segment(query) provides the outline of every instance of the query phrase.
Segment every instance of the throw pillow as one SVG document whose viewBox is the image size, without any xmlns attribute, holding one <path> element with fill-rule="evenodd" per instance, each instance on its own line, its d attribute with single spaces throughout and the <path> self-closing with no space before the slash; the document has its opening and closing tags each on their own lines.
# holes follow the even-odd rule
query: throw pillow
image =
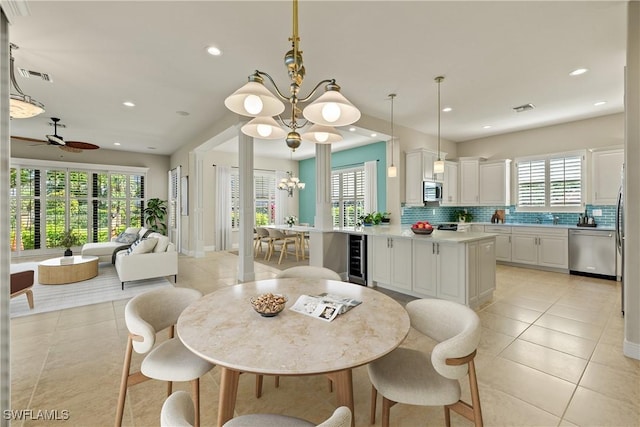
<svg viewBox="0 0 640 427">
<path fill-rule="evenodd" d="M 131 244 L 135 242 L 138 238 L 138 234 L 136 233 L 130 233 L 122 232 L 115 240 L 115 242 L 127 244 Z"/>
<path fill-rule="evenodd" d="M 169 237 L 162 235 L 161 234 L 158 238 L 158 242 L 153 250 L 154 253 L 162 252 L 166 252 L 169 245 L 170 241 Z"/>
<path fill-rule="evenodd" d="M 129 227 L 125 229 L 124 233 L 131 234 L 136 234 L 139 232 L 140 228 L 141 227 Z"/>
<path fill-rule="evenodd" d="M 148 253 L 152 252 L 158 241 L 158 238 L 148 238 L 139 241 L 137 245 L 132 245 L 132 249 L 131 254 L 141 254 Z"/>
</svg>

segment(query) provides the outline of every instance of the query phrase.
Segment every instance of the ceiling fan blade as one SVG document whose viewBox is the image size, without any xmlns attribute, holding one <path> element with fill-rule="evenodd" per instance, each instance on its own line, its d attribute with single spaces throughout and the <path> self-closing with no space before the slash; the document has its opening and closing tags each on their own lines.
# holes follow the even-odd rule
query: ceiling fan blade
<svg viewBox="0 0 640 427">
<path fill-rule="evenodd" d="M 85 142 L 77 141 L 66 141 L 66 146 L 83 150 L 91 150 L 98 149 L 101 148 L 97 145 Z"/>
<path fill-rule="evenodd" d="M 38 139 L 26 137 L 16 136 L 11 136 L 11 139 L 20 140 L 22 141 L 33 142 L 47 143 L 47 141 L 45 140 Z"/>
<path fill-rule="evenodd" d="M 74 153 L 78 153 L 82 152 L 82 150 L 78 148 L 72 147 L 67 144 L 68 145 L 60 146 L 59 147 L 60 149 L 64 151 Z"/>
</svg>

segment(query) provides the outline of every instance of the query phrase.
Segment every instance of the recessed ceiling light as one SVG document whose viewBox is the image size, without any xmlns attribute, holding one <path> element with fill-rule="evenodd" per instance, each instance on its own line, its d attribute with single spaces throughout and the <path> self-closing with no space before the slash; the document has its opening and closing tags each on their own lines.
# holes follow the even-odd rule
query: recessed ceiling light
<svg viewBox="0 0 640 427">
<path fill-rule="evenodd" d="M 124 104 L 122 105 L 129 107 L 134 107 L 135 105 L 136 104 L 130 101 L 126 101 L 122 103 Z"/>
<path fill-rule="evenodd" d="M 114 145 L 119 146 L 122 144 L 118 142 L 115 142 Z"/>
<path fill-rule="evenodd" d="M 214 46 L 209 46 L 208 48 L 207 46 L 207 51 L 210 55 L 215 56 L 220 56 L 222 53 L 222 51 L 218 48 Z"/>
<path fill-rule="evenodd" d="M 492 125 L 485 125 L 481 128 L 485 129 L 489 129 L 492 128 Z"/>
<path fill-rule="evenodd" d="M 451 112 L 452 110 L 452 108 L 450 107 L 446 107 L 441 110 L 444 112 Z"/>
<path fill-rule="evenodd" d="M 377 136 L 377 134 L 375 133 L 373 133 L 370 135 L 372 138 Z"/>
<path fill-rule="evenodd" d="M 569 73 L 570 76 L 577 76 L 585 73 L 589 70 L 585 68 L 579 68 L 574 70 Z"/>
<path fill-rule="evenodd" d="M 356 128 L 354 127 L 350 127 L 349 130 L 351 132 L 355 132 L 356 130 Z"/>
<path fill-rule="evenodd" d="M 592 105 L 596 106 L 600 106 L 603 105 L 607 103 L 607 101 L 599 101 L 597 102 L 596 102 Z"/>
</svg>

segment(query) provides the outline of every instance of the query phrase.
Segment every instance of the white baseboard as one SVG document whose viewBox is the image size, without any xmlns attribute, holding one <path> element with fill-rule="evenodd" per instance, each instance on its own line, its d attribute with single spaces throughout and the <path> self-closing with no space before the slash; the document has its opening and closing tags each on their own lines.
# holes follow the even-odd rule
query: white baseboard
<svg viewBox="0 0 640 427">
<path fill-rule="evenodd" d="M 628 341 L 625 338 L 623 345 L 623 352 L 625 356 L 635 359 L 640 360 L 640 345 L 639 343 L 635 343 Z"/>
</svg>

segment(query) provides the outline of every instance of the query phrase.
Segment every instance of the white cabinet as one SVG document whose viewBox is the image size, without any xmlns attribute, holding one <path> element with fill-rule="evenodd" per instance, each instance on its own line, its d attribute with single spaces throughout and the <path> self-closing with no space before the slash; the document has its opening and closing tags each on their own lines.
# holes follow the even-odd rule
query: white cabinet
<svg viewBox="0 0 640 427">
<path fill-rule="evenodd" d="M 373 242 L 371 247 L 373 254 L 369 258 L 373 280 L 399 289 L 412 290 L 412 248 L 411 239 L 385 236 L 374 236 L 369 239 Z"/>
<path fill-rule="evenodd" d="M 512 228 L 509 226 L 502 226 L 498 225 L 492 226 L 486 225 L 488 226 L 484 226 L 484 231 L 488 233 L 496 233 L 496 244 L 495 250 L 496 260 L 508 262 L 512 261 L 512 247 L 511 238 Z"/>
<path fill-rule="evenodd" d="M 510 204 L 511 174 L 511 160 L 507 159 L 505 160 L 481 162 L 479 165 L 479 203 L 482 205 L 497 206 L 505 206 Z"/>
<path fill-rule="evenodd" d="M 512 244 L 511 261 L 517 263 L 528 264 L 561 269 L 568 269 L 568 231 L 566 228 L 558 229 L 538 227 L 513 227 L 512 232 Z"/>
<path fill-rule="evenodd" d="M 413 240 L 413 290 L 425 296 L 436 297 L 437 291 L 436 285 L 438 278 L 438 258 L 436 254 L 436 244 L 428 239 Z"/>
<path fill-rule="evenodd" d="M 472 307 L 476 307 L 487 301 L 491 301 L 495 287 L 496 265 L 496 242 L 492 239 L 486 239 L 474 242 L 467 244 L 467 255 L 468 263 L 467 267 L 468 285 L 468 304 Z"/>
<path fill-rule="evenodd" d="M 445 161 L 445 168 L 443 180 L 443 191 L 442 200 L 440 204 L 442 206 L 456 206 L 458 203 L 458 164 L 455 162 Z"/>
<path fill-rule="evenodd" d="M 442 176 L 434 176 L 433 171 L 433 164 L 437 157 L 437 153 L 432 152 L 424 149 L 419 149 L 407 152 L 405 158 L 405 203 L 409 206 L 423 206 L 423 180 L 441 180 Z M 442 158 L 447 153 L 441 153 Z"/>
<path fill-rule="evenodd" d="M 624 152 L 621 148 L 614 150 L 608 150 L 596 151 L 592 153 L 592 158 L 591 203 L 594 205 L 616 205 L 618 192 L 621 182 L 622 166 L 624 162 Z"/>
<path fill-rule="evenodd" d="M 458 163 L 459 171 L 459 205 L 477 205 L 479 202 L 479 159 L 469 159 L 461 158 Z"/>
</svg>

